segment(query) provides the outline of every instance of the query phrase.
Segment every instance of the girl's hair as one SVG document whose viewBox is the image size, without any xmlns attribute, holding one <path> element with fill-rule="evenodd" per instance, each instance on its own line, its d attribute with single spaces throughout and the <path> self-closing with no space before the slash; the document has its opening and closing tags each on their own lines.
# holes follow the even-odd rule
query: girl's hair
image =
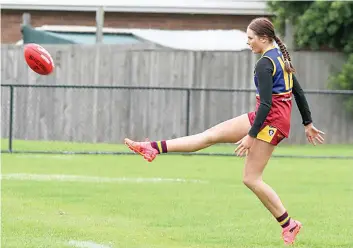
<svg viewBox="0 0 353 248">
<path fill-rule="evenodd" d="M 272 23 L 269 19 L 265 18 L 257 18 L 253 20 L 252 20 L 248 27 L 258 36 L 261 37 L 265 37 L 272 41 L 274 40 L 278 45 L 282 53 L 284 58 L 285 70 L 289 73 L 295 72 L 295 70 L 291 62 L 291 58 L 288 51 L 287 51 L 286 47 L 281 40 L 275 33 L 274 27 Z"/>
</svg>

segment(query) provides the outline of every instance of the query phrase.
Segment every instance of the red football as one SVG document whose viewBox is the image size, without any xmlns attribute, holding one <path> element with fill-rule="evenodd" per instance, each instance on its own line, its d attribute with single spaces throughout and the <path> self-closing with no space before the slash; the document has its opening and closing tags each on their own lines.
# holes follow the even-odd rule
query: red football
<svg viewBox="0 0 353 248">
<path fill-rule="evenodd" d="M 24 47 L 24 56 L 27 63 L 30 68 L 35 72 L 42 75 L 46 75 L 50 74 L 53 70 L 54 68 L 54 64 L 53 60 L 51 56 L 42 46 L 36 44 L 30 43 L 32 44 L 26 44 Z"/>
</svg>

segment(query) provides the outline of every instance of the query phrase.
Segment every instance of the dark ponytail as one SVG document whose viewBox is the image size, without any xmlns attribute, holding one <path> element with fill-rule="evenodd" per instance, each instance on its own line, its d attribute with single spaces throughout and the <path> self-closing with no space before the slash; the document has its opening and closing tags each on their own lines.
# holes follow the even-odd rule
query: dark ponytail
<svg viewBox="0 0 353 248">
<path fill-rule="evenodd" d="M 285 69 L 288 73 L 292 73 L 296 71 L 295 70 L 291 62 L 291 59 L 289 54 L 285 46 L 281 40 L 278 36 L 276 36 L 273 24 L 268 18 L 260 17 L 252 20 L 248 27 L 255 32 L 255 34 L 259 36 L 260 37 L 266 37 L 271 41 L 275 41 L 278 45 L 283 55 L 284 59 Z"/>
<path fill-rule="evenodd" d="M 278 45 L 283 55 L 284 59 L 285 69 L 288 73 L 292 73 L 296 71 L 295 70 L 291 62 L 291 58 L 288 51 L 287 51 L 286 47 L 278 36 L 275 35 L 274 38 L 275 41 Z"/>
</svg>

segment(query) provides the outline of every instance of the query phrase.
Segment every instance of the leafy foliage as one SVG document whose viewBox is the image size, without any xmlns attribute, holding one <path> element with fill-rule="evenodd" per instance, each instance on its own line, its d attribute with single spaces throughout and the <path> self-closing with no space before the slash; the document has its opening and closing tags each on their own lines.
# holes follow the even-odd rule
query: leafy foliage
<svg viewBox="0 0 353 248">
<path fill-rule="evenodd" d="M 299 47 L 304 47 L 309 46 L 314 49 L 317 49 L 327 44 L 330 48 L 334 48 L 347 53 L 353 52 L 353 3 L 349 2 L 333 1 L 334 2 L 324 1 L 317 1 L 312 4 L 298 19 L 296 26 L 296 41 Z"/>
<path fill-rule="evenodd" d="M 336 75 L 332 76 L 330 80 L 330 84 L 331 88 L 335 89 L 348 90 L 353 90 L 353 52 L 348 58 L 347 62 L 346 62 L 342 68 L 341 72 Z M 353 114 L 353 96 L 346 96 L 348 97 L 344 97 L 344 103 L 346 110 Z"/>
<path fill-rule="evenodd" d="M 297 21 L 299 16 L 301 16 L 310 6 L 315 1 L 267 1 L 267 6 L 270 12 L 274 13 L 276 17 L 273 21 L 277 31 L 279 34 L 284 35 L 285 25 L 285 20 L 287 19 L 293 23 L 294 25 Z"/>
</svg>

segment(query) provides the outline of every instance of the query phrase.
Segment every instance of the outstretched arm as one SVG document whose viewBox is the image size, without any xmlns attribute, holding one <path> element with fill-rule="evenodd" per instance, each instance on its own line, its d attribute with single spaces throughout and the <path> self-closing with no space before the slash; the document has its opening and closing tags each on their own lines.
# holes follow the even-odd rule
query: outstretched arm
<svg viewBox="0 0 353 248">
<path fill-rule="evenodd" d="M 292 91 L 297 105 L 302 118 L 302 122 L 305 127 L 305 133 L 307 137 L 308 141 L 314 145 L 316 145 L 315 139 L 316 140 L 320 143 L 324 143 L 324 138 L 320 135 L 324 135 L 324 133 L 313 126 L 312 121 L 311 112 L 307 101 L 304 92 L 295 76 L 293 74 L 293 87 Z"/>
<path fill-rule="evenodd" d="M 303 90 L 294 74 L 293 76 L 293 87 L 292 91 L 295 98 L 296 103 L 300 112 L 302 119 L 303 122 L 302 122 L 305 126 L 312 123 L 312 121 L 311 112 L 306 98 Z"/>
</svg>

